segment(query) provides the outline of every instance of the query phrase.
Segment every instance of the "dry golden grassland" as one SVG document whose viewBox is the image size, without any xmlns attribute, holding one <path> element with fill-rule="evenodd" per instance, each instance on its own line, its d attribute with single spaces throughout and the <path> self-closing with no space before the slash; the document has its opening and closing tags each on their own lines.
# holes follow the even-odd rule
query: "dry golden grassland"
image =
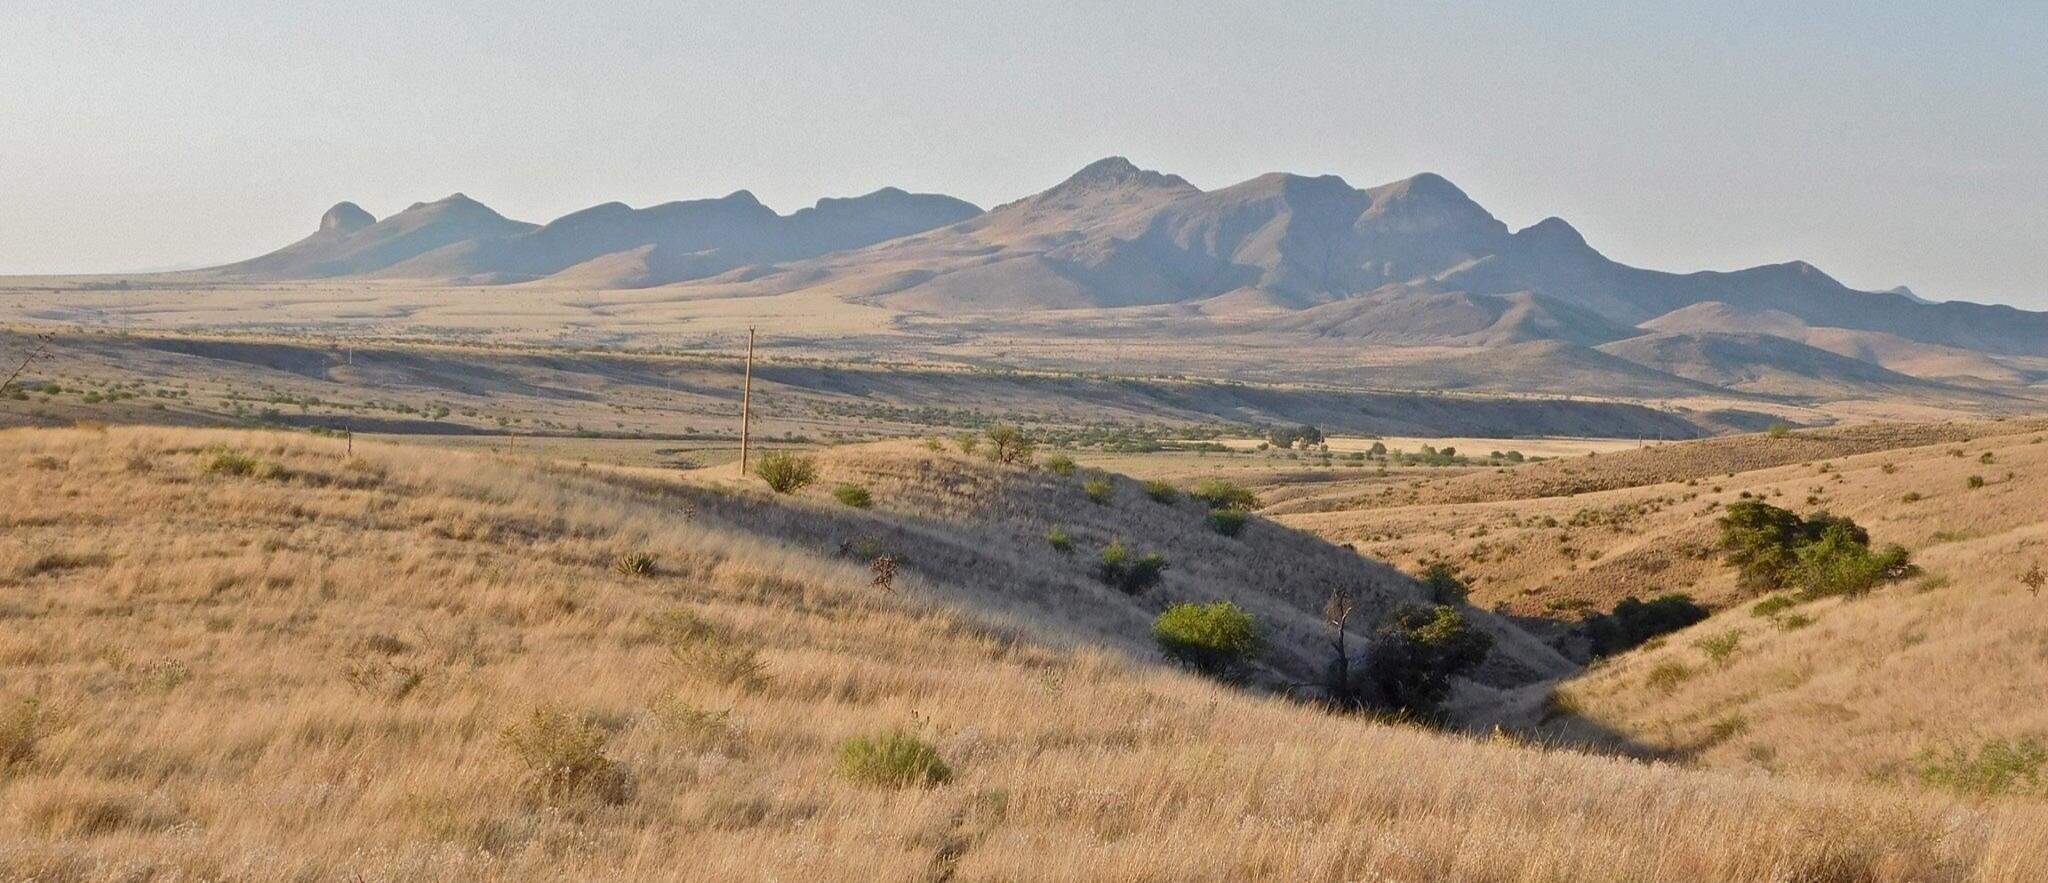
<svg viewBox="0 0 2048 883">
<path fill-rule="evenodd" d="M 360 444 L 350 460 L 336 440 L 272 434 L 118 428 L 0 433 L 0 879 L 48 881 L 227 880 L 1340 880 L 1623 883 L 1650 881 L 2036 881 L 2048 874 L 2048 811 L 2026 802 L 1962 802 L 1912 790 L 1684 769 L 1381 725 L 1169 671 L 1139 651 L 1057 634 L 1090 615 L 1084 593 L 1059 622 L 976 608 L 989 592 L 912 566 L 891 592 L 871 587 L 871 569 L 820 546 L 823 492 L 794 501 L 651 473 L 556 467 L 479 454 Z M 858 784 L 837 771 L 841 740 L 896 730 L 931 745 L 951 773 L 928 787 Z M 971 504 L 989 484 L 1040 479 L 935 455 L 933 472 L 961 501 L 911 530 L 934 536 L 951 519 L 964 538 L 1005 515 Z M 898 488 L 871 478 L 880 520 Z"/>
<path fill-rule="evenodd" d="M 1263 494 L 1278 501 L 1264 511 L 1284 524 L 1308 530 L 1408 570 L 1438 556 L 1449 561 L 1472 583 L 1475 603 L 1525 616 L 1574 619 L 1588 610 L 1605 610 L 1624 597 L 1683 591 L 1709 603 L 1739 602 L 1733 571 L 1721 564 L 1715 518 L 1720 508 L 1749 494 L 1801 512 L 1824 508 L 1856 517 L 1882 542 L 1899 542 L 1916 551 L 1958 531 L 2036 523 L 2048 517 L 2048 504 L 2035 505 L 2021 488 L 2048 479 L 2048 467 L 2020 468 L 2012 462 L 1978 463 L 1988 447 L 2026 449 L 2004 456 L 2028 458 L 2032 438 L 2048 432 L 2048 419 L 1995 422 L 1875 425 L 1797 432 L 1782 437 L 1754 434 L 1434 477 L 1426 470 L 1318 484 L 1294 484 Z M 1982 473 L 1992 486 L 1965 495 L 1968 475 Z M 1908 492 L 1925 495 L 1923 504 L 1902 501 Z"/>
<path fill-rule="evenodd" d="M 1600 667 L 1565 688 L 1566 704 L 1583 716 L 1650 748 L 1684 753 L 1704 763 L 1858 780 L 1942 781 L 1942 760 L 1960 750 L 1975 757 L 1986 746 L 2048 745 L 2048 709 L 2039 700 L 2048 671 L 2048 595 L 2026 582 L 2029 571 L 2048 570 L 2048 442 L 2037 426 L 2015 432 L 1980 435 L 1970 441 L 1875 453 L 1762 472 L 1747 488 L 1796 509 L 1824 508 L 1856 518 L 1878 542 L 1897 542 L 1914 551 L 1921 574 L 1858 598 L 1824 600 L 1757 613 L 1754 597 L 1740 597 L 1728 586 L 1729 610 L 1652 646 Z M 2048 769 L 2039 758 L 2014 757 L 2018 778 L 2001 789 L 2048 797 Z M 1803 505 L 1804 495 L 1819 487 L 1819 506 Z"/>
</svg>

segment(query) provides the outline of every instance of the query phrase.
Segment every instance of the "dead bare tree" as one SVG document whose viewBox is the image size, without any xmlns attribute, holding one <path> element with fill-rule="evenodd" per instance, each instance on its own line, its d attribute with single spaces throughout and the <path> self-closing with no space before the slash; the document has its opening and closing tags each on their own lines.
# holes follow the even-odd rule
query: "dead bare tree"
<svg viewBox="0 0 2048 883">
<path fill-rule="evenodd" d="M 1349 657 L 1346 639 L 1348 623 L 1355 609 L 1356 603 L 1355 598 L 1349 589 L 1338 587 L 1331 590 L 1323 611 L 1326 623 L 1332 627 L 1333 637 L 1334 662 L 1331 673 L 1331 695 L 1341 703 L 1348 704 L 1350 687 Z"/>
</svg>

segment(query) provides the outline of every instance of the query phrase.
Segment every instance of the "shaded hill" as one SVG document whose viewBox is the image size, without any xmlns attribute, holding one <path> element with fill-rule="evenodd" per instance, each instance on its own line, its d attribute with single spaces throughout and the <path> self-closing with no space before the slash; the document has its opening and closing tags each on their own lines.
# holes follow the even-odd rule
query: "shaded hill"
<svg viewBox="0 0 2048 883">
<path fill-rule="evenodd" d="M 1261 328 L 1322 337 L 1397 344 L 1440 343 L 1483 346 L 1549 340 L 1591 346 L 1635 336 L 1639 330 L 1608 320 L 1594 312 L 1547 297 L 1526 293 L 1492 296 L 1393 285 L 1368 293 L 1287 313 L 1259 324 Z"/>
<path fill-rule="evenodd" d="M 1943 378 L 2002 384 L 2027 383 L 2028 375 L 1989 356 L 1964 348 L 1919 342 L 1885 332 L 1814 326 L 1786 312 L 1764 308 L 1740 308 L 1716 301 L 1706 301 L 1676 310 L 1643 323 L 1642 328 L 1658 332 L 1687 333 L 1751 333 L 1776 335 L 1919 378 Z"/>
<path fill-rule="evenodd" d="M 1685 333 L 1654 333 L 1602 345 L 1600 351 L 1655 369 L 1703 383 L 1760 394 L 1820 398 L 1838 397 L 1850 391 L 1887 392 L 1940 389 L 1936 384 L 1889 370 L 1873 363 L 1841 355 L 1771 334 Z"/>
</svg>

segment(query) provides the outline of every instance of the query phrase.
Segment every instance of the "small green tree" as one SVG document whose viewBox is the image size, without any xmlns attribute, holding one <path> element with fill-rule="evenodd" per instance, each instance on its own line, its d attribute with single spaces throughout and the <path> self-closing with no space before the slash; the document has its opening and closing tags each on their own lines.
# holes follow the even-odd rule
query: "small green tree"
<svg viewBox="0 0 2048 883">
<path fill-rule="evenodd" d="M 1006 464 L 1025 465 L 1031 462 L 1038 443 L 1017 427 L 996 423 L 986 428 L 984 434 L 988 443 L 987 456 L 993 461 Z"/>
<path fill-rule="evenodd" d="M 1400 608 L 1376 631 L 1364 670 L 1354 676 L 1354 694 L 1364 701 L 1382 707 L 1419 714 L 1435 714 L 1451 691 L 1453 678 L 1481 665 L 1492 648 L 1492 637 L 1471 628 L 1458 608 L 1445 605 L 1429 606 L 1408 605 Z"/>
<path fill-rule="evenodd" d="M 1260 636 L 1253 617 L 1232 602 L 1217 601 L 1207 604 L 1181 603 L 1172 604 L 1154 620 L 1153 635 L 1162 652 L 1170 659 L 1204 674 L 1222 677 L 1235 673 L 1255 654 L 1260 644 Z"/>
<path fill-rule="evenodd" d="M 781 494 L 791 494 L 815 482 L 818 474 L 815 460 L 811 457 L 784 452 L 766 454 L 756 466 L 755 473 L 775 492 Z"/>
</svg>

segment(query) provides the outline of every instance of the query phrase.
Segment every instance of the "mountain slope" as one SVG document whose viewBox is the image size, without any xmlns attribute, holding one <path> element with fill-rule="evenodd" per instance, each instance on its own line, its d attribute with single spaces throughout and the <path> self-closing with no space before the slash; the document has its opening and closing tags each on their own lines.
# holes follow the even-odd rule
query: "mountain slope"
<svg viewBox="0 0 2048 883">
<path fill-rule="evenodd" d="M 541 226 L 509 221 L 460 194 L 437 203 L 416 206 L 381 222 L 364 224 L 369 215 L 347 202 L 330 211 L 316 234 L 275 253 L 212 271 L 226 277 L 276 279 L 345 276 L 492 283 L 529 281 L 565 273 L 564 282 L 603 288 L 642 287 L 711 276 L 752 264 L 807 258 L 893 239 L 974 217 L 980 209 L 959 200 L 886 188 L 860 197 L 825 200 L 787 216 L 778 215 L 744 190 L 719 199 L 671 202 L 639 210 L 611 202 L 573 213 Z"/>
<path fill-rule="evenodd" d="M 342 202 L 324 214 L 319 229 L 307 238 L 270 254 L 201 272 L 231 278 L 280 279 L 310 279 L 373 274 L 442 248 L 464 243 L 494 240 L 534 230 L 534 225 L 508 219 L 459 192 L 436 202 L 418 203 L 380 222 L 352 203 Z"/>
</svg>

